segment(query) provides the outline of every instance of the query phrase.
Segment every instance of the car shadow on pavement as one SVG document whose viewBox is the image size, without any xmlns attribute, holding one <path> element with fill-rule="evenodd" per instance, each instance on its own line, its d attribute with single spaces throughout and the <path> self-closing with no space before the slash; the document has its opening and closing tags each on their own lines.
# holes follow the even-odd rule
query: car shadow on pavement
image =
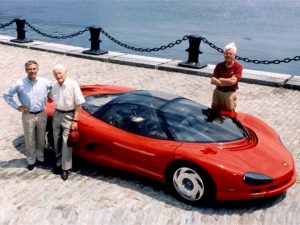
<svg viewBox="0 0 300 225">
<path fill-rule="evenodd" d="M 280 203 L 285 198 L 286 194 L 285 192 L 279 195 L 271 197 L 242 201 L 217 201 L 203 205 L 191 205 L 184 203 L 172 196 L 165 185 L 138 175 L 114 169 L 84 161 L 75 157 L 74 162 L 73 172 L 85 176 L 91 177 L 95 179 L 99 179 L 127 188 L 137 191 L 157 200 L 182 209 L 190 211 L 198 211 L 202 213 L 217 214 L 248 213 L 254 211 L 268 208 Z"/>
<path fill-rule="evenodd" d="M 88 177 L 106 182 L 112 183 L 121 187 L 130 189 L 141 193 L 169 205 L 188 211 L 197 211 L 200 213 L 214 215 L 230 215 L 234 213 L 240 214 L 245 213 L 250 213 L 257 210 L 266 209 L 278 204 L 284 200 L 286 193 L 281 194 L 273 197 L 243 201 L 218 201 L 204 205 L 191 205 L 184 203 L 172 196 L 165 185 L 155 181 L 130 173 L 110 168 L 84 161 L 74 156 L 72 173 L 83 176 L 88 176 Z M 22 159 L 15 159 L 5 162 L 4 161 L 0 162 L 1 168 L 13 168 L 26 167 L 26 158 Z M 45 149 L 45 156 L 46 164 L 43 169 L 51 171 L 55 162 L 54 150 Z M 18 136 L 13 142 L 14 147 L 20 152 L 24 154 L 25 152 L 25 143 L 24 136 Z M 72 179 L 72 174 L 69 178 Z"/>
</svg>

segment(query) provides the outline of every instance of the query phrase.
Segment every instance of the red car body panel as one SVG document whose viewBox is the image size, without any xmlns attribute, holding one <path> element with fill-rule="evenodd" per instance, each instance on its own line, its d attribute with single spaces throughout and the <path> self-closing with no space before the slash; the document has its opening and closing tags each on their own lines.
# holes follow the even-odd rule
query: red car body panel
<svg viewBox="0 0 300 225">
<path fill-rule="evenodd" d="M 78 123 L 80 136 L 80 141 L 74 148 L 74 153 L 81 158 L 88 161 L 131 172 L 162 182 L 166 181 L 165 175 L 167 167 L 172 163 L 178 161 L 184 161 L 192 163 L 204 169 L 211 177 L 216 187 L 216 199 L 221 200 L 241 200 L 274 195 L 281 193 L 291 186 L 296 182 L 296 175 L 294 162 L 292 157 L 288 150 L 284 147 L 275 131 L 265 123 L 251 115 L 236 112 L 235 116 L 247 129 L 251 138 L 227 143 L 195 143 L 179 142 L 168 140 L 160 140 L 142 136 L 127 132 L 112 126 L 92 116 L 87 112 L 82 109 Z M 81 86 L 82 91 L 85 96 L 98 93 L 121 93 L 135 90 L 130 88 L 125 87 L 102 85 Z M 244 183 L 243 177 L 246 172 L 254 172 L 268 175 L 274 179 L 273 183 L 262 185 L 248 185 Z M 54 112 L 53 103 L 49 100 L 46 110 L 50 118 Z"/>
<path fill-rule="evenodd" d="M 89 120 L 83 127 L 80 123 L 80 143 L 74 150 L 75 154 L 84 159 L 96 163 L 102 162 L 101 164 L 112 167 L 132 172 L 155 179 L 155 180 L 164 181 L 164 170 L 172 159 L 173 152 L 181 144 L 173 141 L 165 141 L 162 143 L 150 138 L 144 137 L 127 132 L 111 126 L 95 118 L 92 118 L 87 112 L 82 112 L 80 120 Z M 89 149 L 85 148 L 86 143 L 95 143 Z"/>
</svg>

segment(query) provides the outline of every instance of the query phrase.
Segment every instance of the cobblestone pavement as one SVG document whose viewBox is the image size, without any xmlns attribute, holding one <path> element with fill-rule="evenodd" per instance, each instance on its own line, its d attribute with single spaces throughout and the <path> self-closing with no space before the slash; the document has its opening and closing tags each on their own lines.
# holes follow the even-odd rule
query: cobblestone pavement
<svg viewBox="0 0 300 225">
<path fill-rule="evenodd" d="M 20 114 L 8 106 L 1 97 L 0 126 L 0 202 L 0 224 L 97 224 L 110 225 L 123 224 L 146 225 L 150 224 L 157 225 L 168 224 L 172 225 L 211 224 L 286 224 L 293 225 L 300 224 L 300 188 L 299 181 L 283 195 L 270 199 L 252 202 L 232 202 L 220 203 L 212 207 L 196 207 L 187 205 L 176 200 L 160 184 L 131 175 L 99 167 L 93 168 L 87 165 L 76 168 L 67 181 L 63 182 L 60 177 L 51 173 L 50 168 L 36 168 L 30 172 L 26 169 L 25 150 Z M 213 89 L 208 78 L 177 73 L 107 63 L 26 49 L 0 45 L 0 89 L 1 93 L 14 81 L 24 74 L 24 63 L 29 59 L 36 59 L 40 65 L 40 76 L 52 79 L 51 69 L 56 63 L 64 64 L 67 68 L 68 75 L 76 80 L 81 84 L 109 84 L 122 85 L 140 88 L 160 90 L 184 96 L 207 105 L 211 103 L 211 96 Z M 296 163 L 297 171 L 300 171 L 300 91 L 241 83 L 238 95 L 238 111 L 250 113 L 260 118 L 272 126 L 280 135 L 283 142 L 293 155 Z"/>
</svg>

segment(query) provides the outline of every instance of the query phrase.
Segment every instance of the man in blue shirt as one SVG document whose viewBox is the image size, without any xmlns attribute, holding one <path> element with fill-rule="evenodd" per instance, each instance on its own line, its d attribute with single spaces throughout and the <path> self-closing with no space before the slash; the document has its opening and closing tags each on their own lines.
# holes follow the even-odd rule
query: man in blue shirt
<svg viewBox="0 0 300 225">
<path fill-rule="evenodd" d="M 41 77 L 37 77 L 39 66 L 37 62 L 33 60 L 28 60 L 25 65 L 25 69 L 27 76 L 22 78 L 18 80 L 13 84 L 4 92 L 3 97 L 6 102 L 15 109 L 22 113 L 22 120 L 24 132 L 25 139 L 27 160 L 28 166 L 27 165 L 28 170 L 33 170 L 37 162 L 38 163 L 43 164 L 44 160 L 44 156 L 45 136 L 47 121 L 47 116 L 45 112 L 45 108 L 47 97 L 52 85 L 51 81 Z M 14 94 L 18 94 L 17 95 L 19 102 L 17 103 L 14 99 Z"/>
</svg>

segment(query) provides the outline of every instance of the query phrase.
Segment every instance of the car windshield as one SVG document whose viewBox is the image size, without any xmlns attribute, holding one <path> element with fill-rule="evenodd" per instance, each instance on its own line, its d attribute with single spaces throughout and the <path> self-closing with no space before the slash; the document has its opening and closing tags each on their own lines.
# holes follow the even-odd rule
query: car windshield
<svg viewBox="0 0 300 225">
<path fill-rule="evenodd" d="M 229 117 L 216 114 L 206 107 L 190 100 L 184 99 L 178 99 L 178 100 L 171 102 L 161 109 L 161 113 L 167 125 L 167 127 L 174 139 L 178 141 L 191 142 L 225 142 L 239 140 L 245 137 L 241 128 L 237 124 L 234 120 Z"/>
</svg>

